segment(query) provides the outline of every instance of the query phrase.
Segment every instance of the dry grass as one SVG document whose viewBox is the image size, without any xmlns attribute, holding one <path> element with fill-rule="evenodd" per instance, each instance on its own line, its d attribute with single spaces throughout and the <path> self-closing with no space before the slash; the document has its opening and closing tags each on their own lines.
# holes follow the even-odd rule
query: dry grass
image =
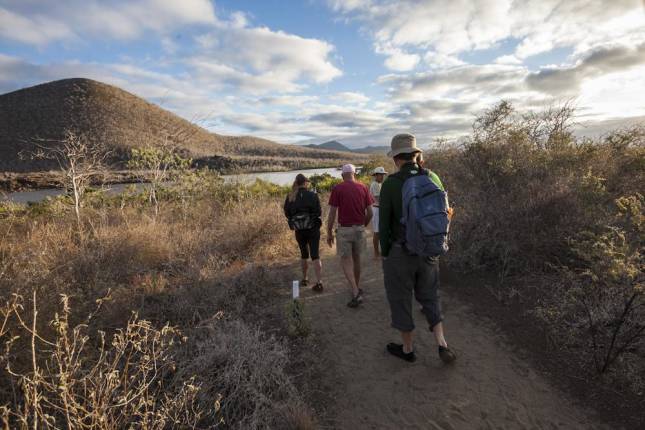
<svg viewBox="0 0 645 430">
<path fill-rule="evenodd" d="M 313 420 L 288 370 L 291 354 L 279 334 L 269 335 L 263 331 L 262 322 L 271 308 L 281 315 L 281 306 L 266 306 L 275 299 L 275 289 L 286 282 L 283 274 L 265 268 L 267 263 L 295 256 L 295 249 L 281 212 L 281 200 L 270 196 L 276 190 L 241 190 L 216 182 L 213 187 L 164 193 L 158 217 L 148 203 L 134 195 L 125 200 L 99 198 L 87 201 L 83 211 L 83 234 L 79 236 L 68 207 L 59 201 L 26 210 L 6 208 L 0 220 L 0 299 L 9 306 L 16 297 L 38 297 L 38 318 L 31 328 L 33 300 L 21 300 L 21 307 L 14 307 L 2 330 L 0 340 L 11 347 L 2 357 L 2 366 L 11 364 L 12 373 L 0 371 L 0 404 L 11 428 L 31 425 L 36 421 L 46 428 L 56 419 L 56 425 L 92 422 L 87 428 L 119 428 L 124 419 L 148 428 L 187 428 L 196 422 L 200 428 L 211 427 L 224 418 L 226 428 L 306 428 Z M 136 376 L 141 386 L 155 386 L 120 419 L 110 416 L 136 386 L 108 378 L 112 371 L 124 375 L 124 369 L 144 369 L 148 366 L 158 371 Z M 101 407 L 88 403 L 92 387 L 110 388 L 111 395 L 102 397 Z M 55 390 L 62 376 L 73 385 L 68 394 Z M 73 399 L 78 417 L 68 418 L 64 401 Z M 34 350 L 30 345 L 30 332 L 39 333 Z M 130 351 L 136 351 L 133 362 L 110 358 L 130 356 Z M 67 374 L 58 371 L 61 361 L 72 367 Z M 157 427 L 146 425 L 152 415 L 159 418 Z M 96 301 L 106 296 L 99 312 L 95 312 Z M 115 341 L 128 334 L 129 342 Z M 52 355 L 53 350 L 75 346 Z M 60 305 L 61 294 L 65 296 L 64 309 Z M 159 360 L 154 365 L 153 349 Z M 216 399 L 222 407 L 215 411 Z M 180 420 L 176 427 L 170 419 Z M 40 401 L 30 401 L 37 394 Z"/>
</svg>

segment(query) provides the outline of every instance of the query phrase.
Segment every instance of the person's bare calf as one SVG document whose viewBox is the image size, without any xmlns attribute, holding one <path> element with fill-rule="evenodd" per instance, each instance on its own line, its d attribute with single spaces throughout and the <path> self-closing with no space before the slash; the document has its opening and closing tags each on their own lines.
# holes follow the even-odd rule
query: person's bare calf
<svg viewBox="0 0 645 430">
<path fill-rule="evenodd" d="M 352 296 L 355 297 L 358 295 L 358 283 L 356 282 L 357 278 L 355 274 L 355 268 L 356 264 L 352 255 L 346 256 L 341 256 L 341 265 L 345 276 L 347 280 L 352 291 Z M 358 278 L 360 278 L 360 274 L 359 272 Z"/>
<path fill-rule="evenodd" d="M 313 264 L 317 283 L 320 283 L 322 280 L 322 263 L 321 259 L 317 259 L 312 262 Z"/>
<path fill-rule="evenodd" d="M 444 336 L 443 326 L 443 322 L 440 322 L 434 326 L 432 331 L 436 342 L 438 346 L 445 347 L 443 348 L 447 347 L 447 343 Z"/>
<path fill-rule="evenodd" d="M 407 354 L 413 352 L 413 331 L 409 331 L 405 332 L 401 332 L 402 341 L 403 345 L 403 352 Z"/>
<path fill-rule="evenodd" d="M 353 269 L 356 288 L 357 288 L 356 293 L 357 295 L 360 291 L 360 287 L 361 267 L 361 255 L 359 250 L 353 249 L 352 251 Z"/>
<path fill-rule="evenodd" d="M 379 234 L 374 232 L 373 237 L 374 257 L 375 259 L 379 259 L 380 258 L 379 239 Z"/>
</svg>

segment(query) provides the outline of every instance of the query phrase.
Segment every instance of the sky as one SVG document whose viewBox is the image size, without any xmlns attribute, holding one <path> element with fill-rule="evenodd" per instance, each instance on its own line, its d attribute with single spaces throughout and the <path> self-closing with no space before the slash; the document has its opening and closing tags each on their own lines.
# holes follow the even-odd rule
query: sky
<svg viewBox="0 0 645 430">
<path fill-rule="evenodd" d="M 0 94 L 62 78 L 85 77 L 116 85 L 218 133 L 264 137 L 282 143 L 318 143 L 334 139 L 351 146 L 388 145 L 392 134 L 412 131 L 423 146 L 440 137 L 454 138 L 468 134 L 475 116 L 504 98 L 521 110 L 538 110 L 570 101 L 577 108 L 578 122 L 596 133 L 605 126 L 645 120 L 645 0 L 298 0 L 0 0 Z"/>
</svg>

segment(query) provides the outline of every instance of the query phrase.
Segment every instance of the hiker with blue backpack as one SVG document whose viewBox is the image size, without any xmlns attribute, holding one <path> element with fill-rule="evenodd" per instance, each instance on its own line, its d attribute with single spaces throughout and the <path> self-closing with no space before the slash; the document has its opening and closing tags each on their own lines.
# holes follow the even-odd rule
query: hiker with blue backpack
<svg viewBox="0 0 645 430">
<path fill-rule="evenodd" d="M 439 292 L 439 257 L 447 252 L 449 224 L 452 212 L 448 204 L 447 195 L 439 178 L 435 173 L 420 167 L 417 162 L 417 156 L 423 152 L 417 147 L 415 136 L 407 133 L 394 136 L 391 142 L 391 150 L 387 155 L 393 159 L 398 171 L 388 177 L 382 185 L 379 201 L 380 220 L 379 225 L 381 252 L 383 259 L 384 282 L 391 313 L 391 326 L 401 332 L 402 344 L 390 343 L 386 348 L 389 353 L 408 362 L 414 362 L 416 357 L 413 345 L 414 323 L 412 313 L 412 296 L 420 303 L 438 346 L 439 357 L 445 363 L 452 363 L 457 357 L 445 341 Z"/>
</svg>

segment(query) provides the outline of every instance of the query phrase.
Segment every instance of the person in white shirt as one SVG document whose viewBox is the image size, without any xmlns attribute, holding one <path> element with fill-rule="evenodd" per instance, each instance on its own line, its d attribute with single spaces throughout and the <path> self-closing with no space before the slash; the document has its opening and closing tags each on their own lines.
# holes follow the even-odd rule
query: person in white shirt
<svg viewBox="0 0 645 430">
<path fill-rule="evenodd" d="M 369 190 L 375 202 L 372 207 L 373 211 L 372 225 L 373 229 L 373 236 L 374 258 L 376 259 L 380 258 L 379 243 L 379 198 L 381 187 L 387 173 L 383 167 L 377 167 L 372 172 L 373 181 L 370 186 Z"/>
</svg>

